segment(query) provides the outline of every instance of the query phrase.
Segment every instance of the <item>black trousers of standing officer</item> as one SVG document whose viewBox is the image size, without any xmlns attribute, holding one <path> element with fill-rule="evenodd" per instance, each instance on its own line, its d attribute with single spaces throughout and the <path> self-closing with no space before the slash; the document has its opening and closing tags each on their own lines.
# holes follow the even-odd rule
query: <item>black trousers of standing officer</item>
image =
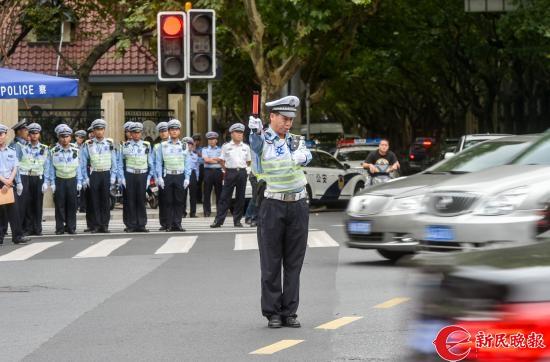
<svg viewBox="0 0 550 362">
<path fill-rule="evenodd" d="M 257 231 L 260 255 L 261 273 L 261 302 L 262 314 L 268 318 L 273 315 L 278 315 L 282 317 L 296 317 L 299 301 L 299 295 L 300 275 L 306 251 L 308 233 L 309 213 L 309 205 L 305 199 L 292 202 L 288 202 L 270 199 L 263 199 L 258 215 L 258 227 Z M 281 265 L 283 270 L 283 274 L 281 277 Z"/>
<path fill-rule="evenodd" d="M 216 199 L 216 207 L 219 212 L 219 206 L 221 195 L 222 188 L 223 174 L 221 168 L 204 168 L 204 177 L 203 208 L 205 216 L 210 216 L 211 212 L 211 196 L 212 188 L 214 188 Z"/>
<path fill-rule="evenodd" d="M 184 174 L 172 175 L 167 174 L 164 178 L 165 187 L 161 195 L 163 198 L 163 202 L 167 215 L 167 229 L 181 229 L 181 225 L 185 200 L 184 195 L 184 189 L 183 185 L 185 177 Z"/>
<path fill-rule="evenodd" d="M 198 182 L 198 176 L 195 171 L 192 171 L 189 181 L 189 185 L 187 189 L 184 190 L 184 199 L 187 200 L 187 195 L 189 195 L 190 207 L 190 216 L 196 216 L 196 210 L 198 190 L 199 187 Z M 186 200 L 183 205 L 183 212 L 184 218 L 187 214 L 186 209 Z"/>
<path fill-rule="evenodd" d="M 12 239 L 14 241 L 22 237 L 21 220 L 19 217 L 18 202 L 16 197 L 15 203 L 10 204 L 0 205 L 0 243 L 3 243 L 3 241 L 8 229 L 8 222 L 11 229 Z M 4 185 L 4 183 L 0 182 L 0 190 Z M 14 187 L 13 191 L 15 196 L 16 192 Z"/>
<path fill-rule="evenodd" d="M 235 187 L 235 204 L 233 210 L 233 216 L 234 224 L 240 223 L 244 210 L 247 173 L 245 168 L 240 168 L 236 169 L 227 169 L 221 194 L 218 211 L 214 222 L 220 225 L 224 223 L 227 213 L 231 205 L 233 190 Z"/>
<path fill-rule="evenodd" d="M 15 198 L 17 205 L 17 210 L 19 222 L 19 226 L 23 233 L 25 233 L 25 226 L 26 210 L 28 206 L 29 198 L 29 192 L 28 194 L 29 186 L 29 178 L 24 175 L 20 175 L 20 182 L 23 187 L 23 191 L 20 196 L 16 194 L 16 188 L 14 188 Z"/>
<path fill-rule="evenodd" d="M 95 172 L 95 171 L 90 173 L 90 193 L 91 207 L 87 207 L 87 213 L 91 213 L 92 229 L 96 231 L 107 231 L 110 219 L 110 171 Z"/>
<path fill-rule="evenodd" d="M 42 233 L 43 196 L 42 191 L 43 177 L 39 176 L 31 176 L 21 175 L 22 182 L 28 186 L 24 186 L 23 193 L 26 194 L 23 213 L 25 214 L 22 226 L 24 233 L 31 235 L 37 235 Z M 27 179 L 24 182 L 23 179 Z"/>
<path fill-rule="evenodd" d="M 127 208 L 122 210 L 128 214 L 124 222 L 129 229 L 144 229 L 147 223 L 146 206 L 145 207 L 146 197 L 147 173 L 137 174 L 125 172 L 126 188 L 126 196 Z"/>
<path fill-rule="evenodd" d="M 76 177 L 66 179 L 60 178 L 55 178 L 55 187 L 56 189 L 54 195 L 55 210 L 56 230 L 57 233 L 63 233 L 66 231 L 70 233 L 76 233 L 76 227 L 77 197 L 77 182 Z"/>
</svg>

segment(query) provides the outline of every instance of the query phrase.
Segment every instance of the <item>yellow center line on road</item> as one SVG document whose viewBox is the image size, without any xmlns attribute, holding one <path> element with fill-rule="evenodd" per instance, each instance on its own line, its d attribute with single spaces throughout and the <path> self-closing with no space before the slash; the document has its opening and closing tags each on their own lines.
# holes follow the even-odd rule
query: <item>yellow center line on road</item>
<svg viewBox="0 0 550 362">
<path fill-rule="evenodd" d="M 382 303 L 375 306 L 372 308 L 382 309 L 386 309 L 391 308 L 402 303 L 406 302 L 410 300 L 410 298 L 406 297 L 396 297 L 398 298 L 394 298 Z"/>
<path fill-rule="evenodd" d="M 249 354 L 268 355 L 273 354 L 280 351 L 294 346 L 300 343 L 304 342 L 304 340 L 282 340 L 275 343 L 262 348 L 261 348 L 249 353 Z"/>
<path fill-rule="evenodd" d="M 363 318 L 364 317 L 358 316 L 360 317 L 342 317 L 327 323 L 321 325 L 314 328 L 317 329 L 334 330 L 353 322 Z"/>
</svg>

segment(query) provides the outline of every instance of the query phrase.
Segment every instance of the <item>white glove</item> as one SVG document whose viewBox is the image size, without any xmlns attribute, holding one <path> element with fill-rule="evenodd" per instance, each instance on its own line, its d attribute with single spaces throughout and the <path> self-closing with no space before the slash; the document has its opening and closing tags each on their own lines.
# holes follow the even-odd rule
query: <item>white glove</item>
<svg viewBox="0 0 550 362">
<path fill-rule="evenodd" d="M 77 191 L 81 191 L 82 189 L 82 185 L 83 184 L 79 183 L 77 185 Z"/>
<path fill-rule="evenodd" d="M 190 182 L 189 181 L 188 179 L 185 179 L 183 185 L 185 190 L 186 188 L 187 190 L 187 186 L 188 187 Z"/>
<path fill-rule="evenodd" d="M 42 186 L 42 192 L 43 194 L 47 191 L 48 187 L 48 185 L 45 181 Z"/>
<path fill-rule="evenodd" d="M 121 182 L 122 185 L 125 189 L 126 187 L 126 182 L 124 178 Z"/>
<path fill-rule="evenodd" d="M 19 184 L 18 182 L 16 190 L 18 196 L 22 196 L 21 195 L 23 191 L 23 186 L 20 182 Z"/>
<path fill-rule="evenodd" d="M 83 182 L 82 186 L 85 191 L 89 186 L 89 179 L 87 179 Z"/>
<path fill-rule="evenodd" d="M 116 182 L 116 178 L 112 178 L 110 181 L 110 185 L 113 186 L 114 186 Z"/>
<path fill-rule="evenodd" d="M 52 193 L 55 193 L 56 188 L 55 184 L 52 184 L 50 187 L 52 191 Z"/>
<path fill-rule="evenodd" d="M 302 165 L 307 161 L 307 157 L 305 153 L 297 151 L 298 152 L 294 152 L 292 156 L 293 160 L 296 165 Z"/>
<path fill-rule="evenodd" d="M 147 190 L 150 184 L 151 178 L 151 176 L 148 176 L 147 179 L 146 183 L 146 187 L 145 189 Z"/>
<path fill-rule="evenodd" d="M 248 127 L 253 130 L 259 131 L 263 129 L 262 123 L 261 119 L 250 116 L 249 119 Z"/>
<path fill-rule="evenodd" d="M 157 181 L 157 185 L 162 189 L 164 189 L 165 186 L 163 178 L 159 178 Z"/>
</svg>

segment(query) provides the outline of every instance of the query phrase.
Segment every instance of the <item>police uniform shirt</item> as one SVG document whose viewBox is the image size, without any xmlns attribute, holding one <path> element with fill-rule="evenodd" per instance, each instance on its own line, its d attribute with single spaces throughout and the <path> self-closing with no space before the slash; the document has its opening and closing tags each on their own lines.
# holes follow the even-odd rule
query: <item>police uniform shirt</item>
<svg viewBox="0 0 550 362">
<path fill-rule="evenodd" d="M 0 149 L 0 174 L 3 178 L 8 179 L 11 175 L 14 168 L 18 167 L 19 163 L 15 149 L 13 147 L 4 145 L 4 147 Z M 20 180 L 15 180 L 18 182 Z M 15 178 L 18 179 L 18 177 Z"/>
<path fill-rule="evenodd" d="M 118 167 L 120 179 L 124 179 L 124 171 L 126 171 L 126 168 L 130 168 L 126 163 L 126 167 L 124 167 L 125 161 L 125 155 L 129 155 L 136 156 L 147 154 L 147 167 L 149 170 L 149 175 L 154 176 L 154 171 L 152 166 L 154 165 L 152 152 L 148 143 L 146 143 L 142 140 L 136 141 L 131 140 L 124 142 L 121 148 Z"/>
<path fill-rule="evenodd" d="M 16 153 L 18 160 L 21 160 L 23 155 L 23 150 L 21 149 L 29 144 L 29 142 L 28 141 L 20 137 L 15 137 L 13 141 L 11 142 L 10 147 L 12 147 L 16 152 Z"/>
<path fill-rule="evenodd" d="M 186 163 L 189 163 L 189 167 L 191 171 L 195 171 L 195 174 L 197 178 L 199 174 L 199 168 L 201 163 L 201 159 L 198 154 L 194 151 L 190 152 L 188 150 L 184 152 L 187 154 Z"/>
<path fill-rule="evenodd" d="M 93 138 L 93 139 L 86 141 L 86 147 L 83 148 L 81 155 L 81 172 L 83 176 L 87 174 L 87 169 L 90 158 L 90 148 L 93 148 L 95 152 L 99 154 L 110 153 L 111 157 L 110 174 L 111 182 L 112 184 L 116 180 L 117 172 L 117 155 L 114 149 L 114 145 L 112 141 L 104 137 L 100 142 L 97 138 Z M 90 172 L 94 172 L 93 168 L 90 164 Z"/>
<path fill-rule="evenodd" d="M 242 142 L 237 144 L 231 141 L 222 146 L 220 158 L 225 161 L 225 167 L 229 169 L 240 168 L 247 168 L 247 163 L 251 161 L 251 156 L 250 147 L 246 144 Z"/>
<path fill-rule="evenodd" d="M 176 153 L 183 152 L 184 163 L 185 164 L 181 165 L 185 174 L 185 179 L 189 179 L 191 172 L 190 166 L 187 158 L 188 154 L 184 149 L 183 144 L 180 140 L 174 141 L 170 138 L 169 140 L 161 142 L 160 146 L 157 147 L 155 154 L 155 175 L 159 178 L 165 177 L 165 168 L 163 155 L 163 151 L 169 153 Z"/>
<path fill-rule="evenodd" d="M 79 156 L 79 149 L 77 145 L 70 144 L 65 148 L 58 143 L 50 150 L 50 156 L 47 162 L 47 172 L 45 176 L 47 181 L 50 185 L 55 183 L 56 176 L 56 172 L 53 158 L 56 157 L 55 163 L 59 165 L 61 164 L 70 165 L 73 160 Z M 81 169 L 80 167 L 76 167 L 76 176 L 77 184 L 81 184 L 83 179 Z"/>
<path fill-rule="evenodd" d="M 38 142 L 34 145 L 30 142 L 21 147 L 22 156 L 24 153 L 31 161 L 34 165 L 33 166 L 29 165 L 27 166 L 31 167 L 31 170 L 26 170 L 28 169 L 23 170 L 23 163 L 20 162 L 20 167 L 19 172 L 26 173 L 29 171 L 33 171 L 34 176 L 36 171 L 35 167 L 39 158 L 44 158 L 44 164 L 41 171 L 43 175 L 48 168 L 47 161 L 48 163 L 48 147 L 42 143 Z"/>
<path fill-rule="evenodd" d="M 202 152 L 203 160 L 205 157 L 210 158 L 220 158 L 222 151 L 221 147 L 217 146 L 213 147 L 209 146 L 202 148 Z M 206 168 L 218 169 L 222 167 L 219 163 L 211 164 L 213 163 L 206 163 L 205 161 L 204 166 Z"/>
</svg>

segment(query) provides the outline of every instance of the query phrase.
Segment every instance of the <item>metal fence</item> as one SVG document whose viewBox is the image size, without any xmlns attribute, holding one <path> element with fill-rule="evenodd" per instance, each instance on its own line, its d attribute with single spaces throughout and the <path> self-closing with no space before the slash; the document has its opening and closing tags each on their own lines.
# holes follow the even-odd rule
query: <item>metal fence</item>
<svg viewBox="0 0 550 362">
<path fill-rule="evenodd" d="M 19 120 L 27 119 L 27 124 L 35 122 L 42 126 L 42 134 L 41 139 L 43 143 L 50 144 L 54 144 L 56 141 L 56 136 L 53 129 L 59 124 L 64 123 L 70 126 L 75 131 L 81 129 L 86 130 L 92 122 L 94 120 L 102 117 L 103 110 L 98 108 L 96 109 L 44 109 L 37 107 L 32 107 L 31 109 L 25 110 L 19 110 Z"/>
<path fill-rule="evenodd" d="M 171 109 L 125 109 L 125 121 L 136 122 L 142 122 L 150 121 L 156 124 L 160 122 L 167 122 L 174 117 L 174 111 Z"/>
</svg>

